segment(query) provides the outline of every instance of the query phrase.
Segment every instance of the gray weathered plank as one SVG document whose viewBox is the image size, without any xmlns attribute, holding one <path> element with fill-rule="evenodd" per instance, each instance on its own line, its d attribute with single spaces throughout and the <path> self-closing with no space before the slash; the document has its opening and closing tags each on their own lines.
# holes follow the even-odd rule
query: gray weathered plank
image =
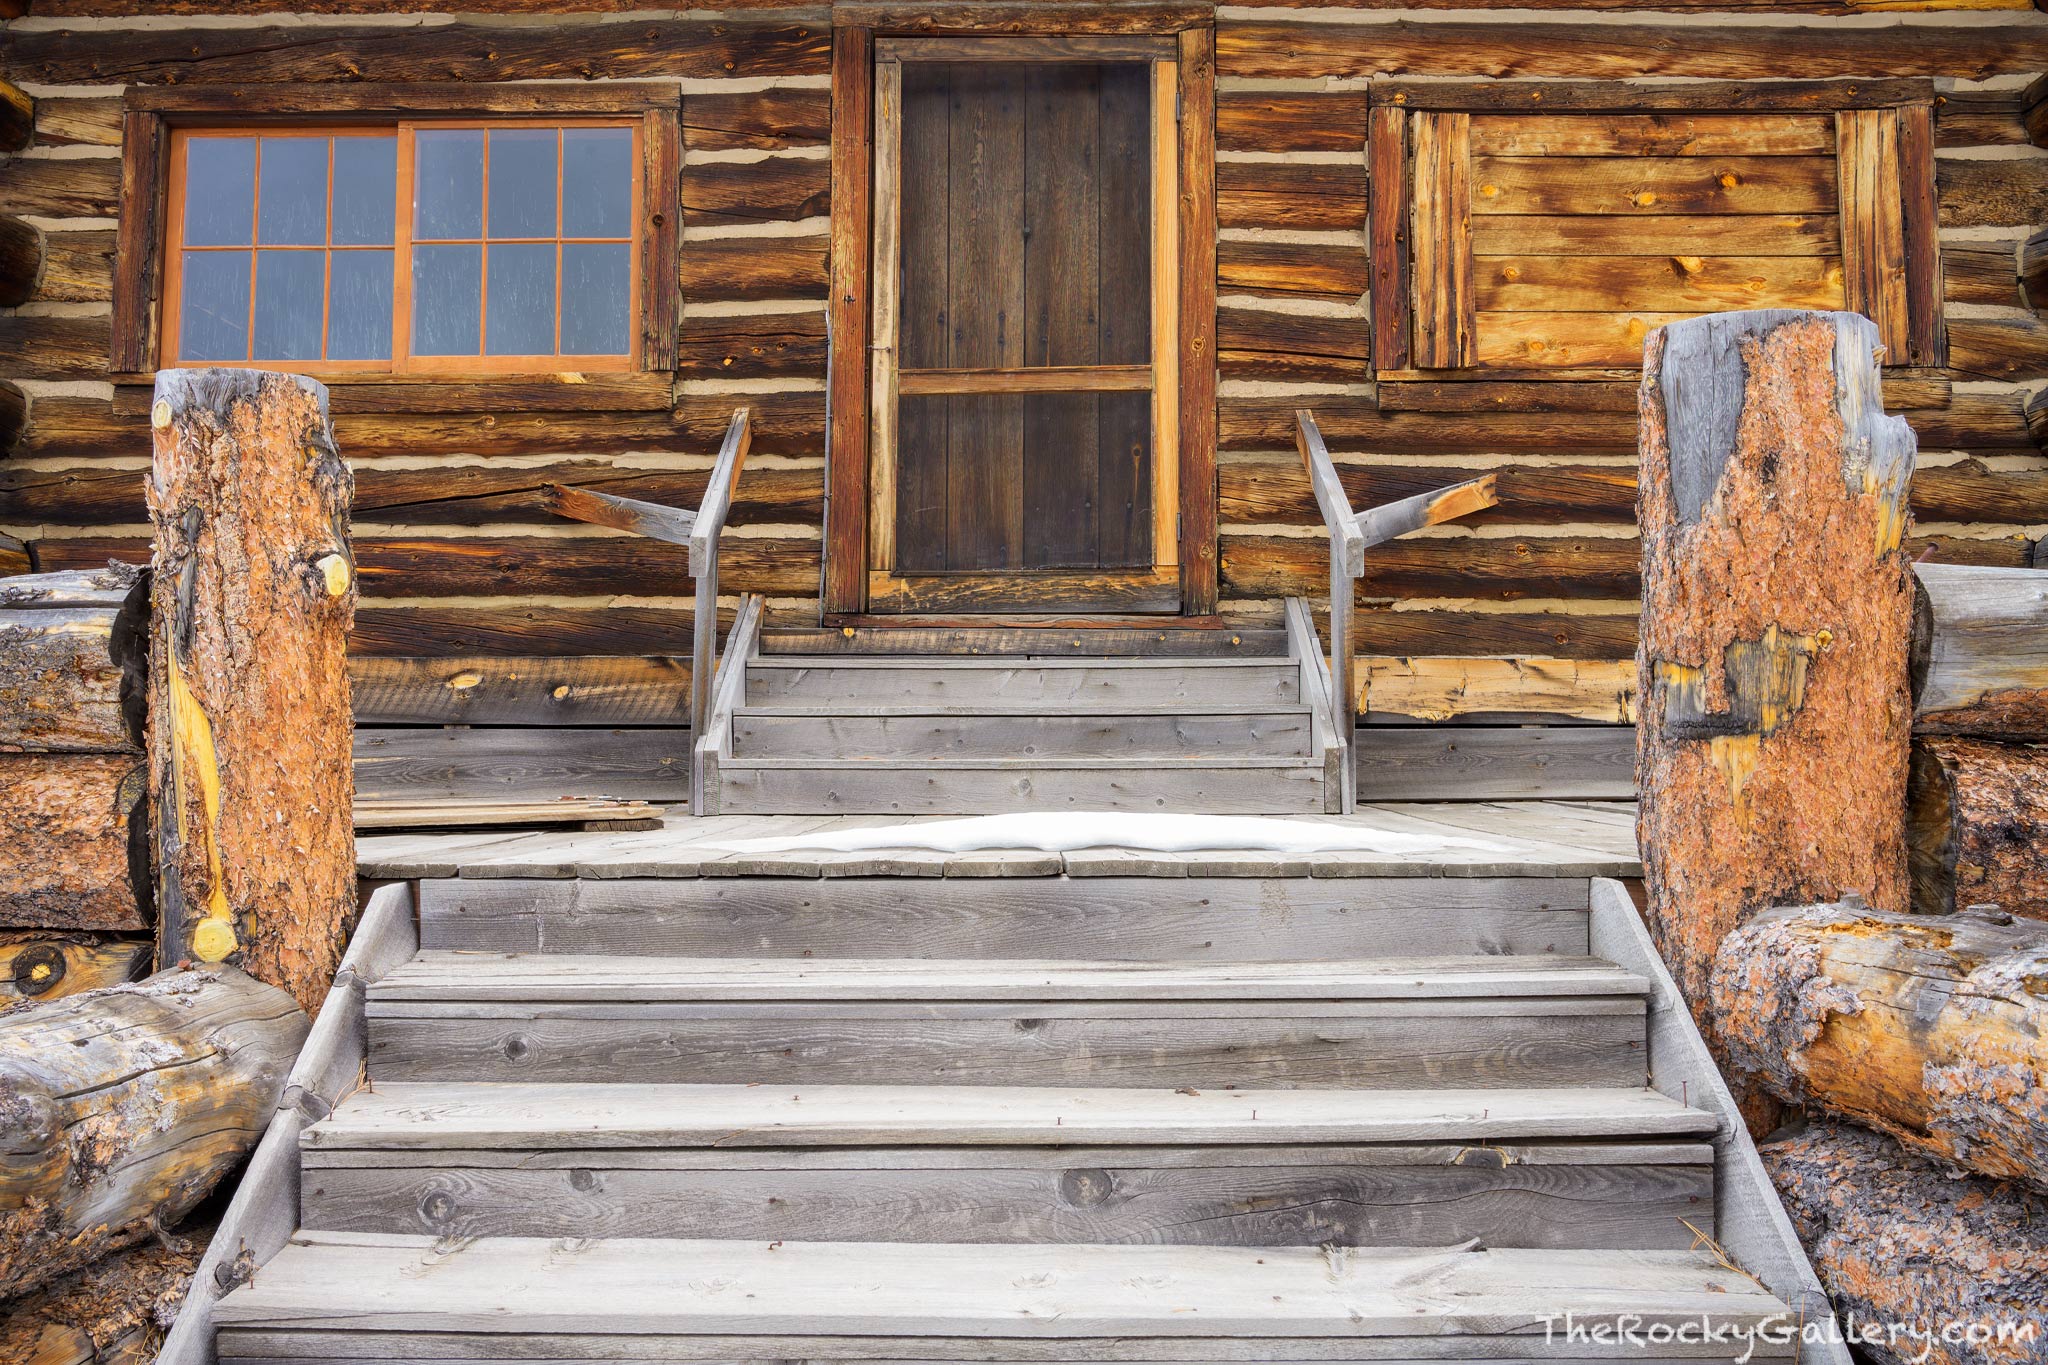
<svg viewBox="0 0 2048 1365">
<path fill-rule="evenodd" d="M 929 709 L 894 706 L 888 708 L 749 706 L 734 714 L 732 734 L 734 756 L 916 759 L 954 757 L 1078 757 L 1126 755 L 1138 760 L 1153 757 L 1307 757 L 1312 749 L 1312 720 L 1304 710 L 1239 709 L 1107 710 L 1091 705 L 1086 711 L 1062 712 L 1072 703 L 1046 703 L 1039 707 Z"/>
<path fill-rule="evenodd" d="M 565 796 L 680 801 L 688 798 L 690 763 L 689 731 L 685 728 L 614 729 L 582 728 L 364 728 L 356 730 L 354 767 L 357 792 L 362 795 L 421 797 L 437 795 L 470 799 L 515 795 L 528 801 Z"/>
<path fill-rule="evenodd" d="M 1635 745 L 1633 727 L 1532 725 L 1509 727 L 1368 727 L 1357 732 L 1354 748 L 1359 800 L 1489 800 L 1507 798 L 1633 798 Z"/>
</svg>

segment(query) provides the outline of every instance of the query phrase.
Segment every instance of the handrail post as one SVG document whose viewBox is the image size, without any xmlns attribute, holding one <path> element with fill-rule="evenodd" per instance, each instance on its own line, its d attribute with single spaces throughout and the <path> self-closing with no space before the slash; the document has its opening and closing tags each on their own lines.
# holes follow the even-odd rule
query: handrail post
<svg viewBox="0 0 2048 1365">
<path fill-rule="evenodd" d="M 717 659 L 718 547 L 735 488 L 749 450 L 751 437 L 749 408 L 735 410 L 717 457 L 689 539 L 689 567 L 695 582 L 691 693 L 691 740 L 692 750 L 691 799 L 693 812 L 702 813 L 704 800 L 702 764 L 695 757 L 709 721 Z"/>
<path fill-rule="evenodd" d="M 1353 808 L 1355 779 L 1350 756 L 1356 719 L 1351 633 L 1353 602 L 1352 581 L 1363 575 L 1364 538 L 1312 412 L 1304 408 L 1296 412 L 1296 443 L 1327 530 L 1330 544 L 1330 720 L 1345 751 L 1341 805 L 1346 813 Z"/>
</svg>

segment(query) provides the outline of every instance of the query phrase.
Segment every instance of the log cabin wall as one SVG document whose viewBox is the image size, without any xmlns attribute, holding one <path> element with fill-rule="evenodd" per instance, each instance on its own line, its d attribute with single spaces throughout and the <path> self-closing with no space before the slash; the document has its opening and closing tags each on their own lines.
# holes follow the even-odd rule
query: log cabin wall
<svg viewBox="0 0 2048 1365">
<path fill-rule="evenodd" d="M 1930 117 L 1946 361 L 1894 370 L 1890 398 L 1921 434 L 1914 548 L 1954 563 L 2024 564 L 2048 525 L 2048 465 L 2028 424 L 2029 397 L 2048 374 L 2048 331 L 2022 290 L 2023 243 L 2048 216 L 2048 113 L 2040 108 L 2048 19 L 2028 8 L 1860 14 L 1854 4 L 1673 0 L 1655 12 L 1606 3 L 1556 13 L 1432 2 L 1403 10 L 1230 6 L 1216 10 L 1220 580 L 1225 613 L 1272 618 L 1284 594 L 1319 595 L 1325 545 L 1290 441 L 1293 410 L 1313 407 L 1358 506 L 1491 471 L 1501 476 L 1499 509 L 1374 551 L 1358 593 L 1368 711 L 1433 719 L 1467 709 L 1613 721 L 1628 717 L 1637 584 L 1633 361 L 1642 330 L 1673 313 L 1760 301 L 1825 302 L 1860 285 L 1824 245 L 1841 237 L 1839 108 L 1922 105 Z M 603 777 L 564 777 L 560 790 L 672 796 L 682 778 L 691 585 L 681 550 L 549 517 L 536 490 L 557 480 L 658 501 L 695 503 L 731 408 L 754 407 L 754 446 L 724 551 L 726 592 L 763 591 L 784 620 L 815 620 L 823 517 L 833 15 L 823 8 L 741 4 L 721 13 L 650 11 L 629 0 L 454 0 L 407 14 L 384 0 L 14 0 L 0 72 L 35 101 L 31 142 L 0 165 L 0 210 L 40 230 L 36 282 L 0 323 L 0 372 L 29 398 L 28 418 L 0 464 L 0 534 L 22 540 L 45 571 L 146 557 L 147 387 L 109 368 L 120 216 L 125 96 L 140 88 L 249 87 L 248 109 L 289 112 L 305 93 L 371 81 L 591 90 L 609 82 L 673 82 L 681 110 L 678 342 L 673 372 L 511 382 L 336 384 L 336 439 L 355 468 L 362 601 L 353 645 L 364 734 L 399 787 L 424 779 L 499 789 L 563 761 Z M 1741 189 L 1698 208 L 1699 242 L 1658 241 L 1611 199 L 1616 169 L 1679 176 L 1643 115 L 1703 110 L 1765 119 L 1761 145 L 1727 145 Z M 1418 157 L 1463 116 L 1474 267 L 1468 280 L 1407 238 L 1411 195 L 1446 183 Z M 1594 150 L 1521 138 L 1520 117 L 1581 112 L 1619 139 Z M 1572 233 L 1614 237 L 1626 262 L 1581 269 L 1559 244 Z M 508 732 L 380 730 L 398 722 L 503 724 Z M 976 17 L 1007 24 L 1018 11 L 985 5 Z"/>
</svg>

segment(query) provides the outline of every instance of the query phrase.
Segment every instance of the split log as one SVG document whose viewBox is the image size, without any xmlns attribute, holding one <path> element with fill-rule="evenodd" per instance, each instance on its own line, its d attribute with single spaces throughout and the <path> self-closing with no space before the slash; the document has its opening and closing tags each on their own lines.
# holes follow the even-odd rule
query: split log
<svg viewBox="0 0 2048 1365">
<path fill-rule="evenodd" d="M 31 606 L 0 606 L 0 748 L 39 752 L 140 752 L 147 669 L 147 588 L 131 570 L 129 590 L 118 602 L 54 606 L 32 600 L 39 594 L 58 597 L 67 589 L 58 583 L 39 590 L 25 582 L 7 595 L 31 600 Z M 70 580 L 77 575 L 26 576 Z"/>
<path fill-rule="evenodd" d="M 357 593 L 348 535 L 352 480 L 334 445 L 324 387 L 311 380 L 246 370 L 162 371 L 151 416 L 155 445 L 148 499 L 155 532 L 149 722 L 150 776 L 160 911 L 160 966 L 191 955 L 209 963 L 230 959 L 316 1010 L 339 961 L 354 903 L 350 710 L 344 647 Z"/>
<path fill-rule="evenodd" d="M 2039 1044 L 2048 1024 L 2048 928 L 2000 914 L 1917 917 L 1878 913 L 1862 906 L 1836 904 L 1780 910 L 1760 916 L 1725 939 L 1714 968 L 1713 1011 L 1733 1069 L 1789 1103 L 1812 1106 L 1885 1132 L 1910 1148 L 1979 1173 L 2048 1189 L 2048 1055 Z"/>
<path fill-rule="evenodd" d="M 2007 913 L 2048 920 L 2048 746 L 2011 745 L 1972 739 L 1926 736 L 1915 741 L 1911 774 L 1908 834 L 1913 910 L 1923 914 L 1945 914 L 1977 904 L 1994 904 Z"/>
<path fill-rule="evenodd" d="M 2035 569 L 1927 563 L 1915 566 L 1915 618 L 1911 662 L 1916 730 L 1925 733 L 1972 735 L 1992 738 L 2048 740 L 2048 574 Z"/>
<path fill-rule="evenodd" d="M 132 756 L 68 754 L 0 755 L 0 830 L 7 831 L 6 857 L 0 859 L 0 928 L 147 930 L 153 923 L 145 813 L 146 767 Z"/>
<path fill-rule="evenodd" d="M 153 955 L 153 941 L 146 939 L 26 930 L 0 930 L 0 1008 L 23 1001 L 49 1001 L 132 980 L 145 971 Z"/>
<path fill-rule="evenodd" d="M 33 135 L 35 108 L 35 101 L 11 81 L 0 79 L 0 151 L 15 152 L 27 147 Z"/>
<path fill-rule="evenodd" d="M 0 1019 L 0 1283 L 23 1293 L 176 1223 L 206 1196 L 260 1138 L 279 1100 L 287 1074 L 310 1029 L 309 1020 L 289 996 L 230 967 L 160 973 L 146 981 L 90 992 Z"/>
<path fill-rule="evenodd" d="M 1640 620 L 1639 835 L 1646 867 L 1649 923 L 1667 962 L 1704 1027 L 1714 953 L 1723 937 L 1767 905 L 1820 902 L 1852 889 L 1886 910 L 1907 905 L 1904 815 L 1908 758 L 1907 648 L 1911 621 L 1911 571 L 1901 544 L 1916 443 L 1911 430 L 1881 411 L 1876 325 L 1854 314 L 1769 311 L 1704 316 L 1666 326 L 1649 339 L 1641 397 L 1643 608 Z"/>
<path fill-rule="evenodd" d="M 183 1230 L 178 1237 L 145 1243 L 116 1253 L 0 1309 L 0 1340 L 17 1353 L 5 1357 L 15 1365 L 149 1365 L 174 1319 L 209 1239 L 209 1227 Z"/>
<path fill-rule="evenodd" d="M 2048 1224 L 2038 1214 L 2038 1199 L 2020 1187 L 1979 1177 L 1959 1177 L 1913 1156 L 1886 1138 L 1849 1125 L 1814 1125 L 1788 1140 L 1766 1144 L 1759 1152 L 1842 1320 L 1864 1334 L 1851 1341 L 1862 1357 L 1882 1365 L 1996 1365 L 2042 1359 L 2040 1307 L 2048 1298 Z M 2033 1332 L 2026 1339 L 1998 1338 L 1999 1330 Z M 1967 1335 L 1973 1330 L 1993 1333 L 1989 1341 Z M 1891 1324 L 1899 1324 L 1901 1337 L 1888 1339 Z"/>
<path fill-rule="evenodd" d="M 33 225 L 11 214 L 0 214 L 0 305 L 15 307 L 27 302 L 34 296 L 42 270 L 44 252 L 43 233 Z"/>
</svg>

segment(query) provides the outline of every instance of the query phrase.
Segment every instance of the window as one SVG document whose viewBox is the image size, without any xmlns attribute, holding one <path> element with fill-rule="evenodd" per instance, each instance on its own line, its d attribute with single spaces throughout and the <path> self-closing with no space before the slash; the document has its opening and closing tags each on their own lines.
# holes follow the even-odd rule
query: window
<svg viewBox="0 0 2048 1365">
<path fill-rule="evenodd" d="M 395 127 L 174 129 L 171 138 L 161 363 L 278 366 L 337 372 L 534 371 L 628 369 L 638 364 L 642 181 L 641 120 L 591 120 L 398 123 Z"/>
</svg>

